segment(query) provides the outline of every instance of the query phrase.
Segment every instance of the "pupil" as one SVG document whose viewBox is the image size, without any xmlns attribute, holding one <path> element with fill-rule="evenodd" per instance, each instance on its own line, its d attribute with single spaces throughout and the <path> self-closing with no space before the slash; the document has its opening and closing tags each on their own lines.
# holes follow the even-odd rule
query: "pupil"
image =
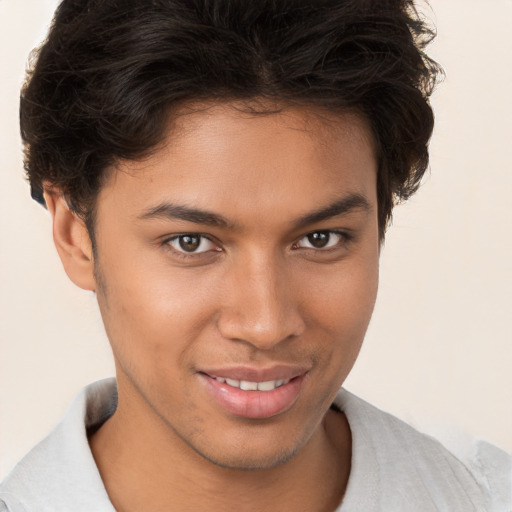
<svg viewBox="0 0 512 512">
<path fill-rule="evenodd" d="M 329 233 L 325 232 L 316 232 L 309 235 L 308 236 L 308 240 L 311 244 L 313 246 L 316 248 L 322 248 L 326 246 L 328 244 L 329 240 Z"/>
<path fill-rule="evenodd" d="M 191 252 L 195 251 L 199 246 L 200 244 L 200 237 L 196 235 L 182 235 L 179 239 L 179 244 L 180 246 L 184 251 Z"/>
</svg>

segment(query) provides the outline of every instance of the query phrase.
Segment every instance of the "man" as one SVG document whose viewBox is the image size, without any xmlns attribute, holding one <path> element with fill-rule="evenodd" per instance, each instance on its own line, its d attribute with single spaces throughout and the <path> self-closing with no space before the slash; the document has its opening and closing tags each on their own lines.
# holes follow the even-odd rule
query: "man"
<svg viewBox="0 0 512 512">
<path fill-rule="evenodd" d="M 507 510 L 510 506 L 510 459 L 499 450 L 482 443 L 474 466 L 468 467 L 432 440 L 343 391 L 337 393 L 355 361 L 373 310 L 377 287 L 379 251 L 394 202 L 415 192 L 428 162 L 427 146 L 433 122 L 428 100 L 439 68 L 422 53 L 430 34 L 405 2 L 305 2 L 63 1 L 22 95 L 21 120 L 27 167 L 34 198 L 45 204 L 52 214 L 55 243 L 66 272 L 76 285 L 96 293 L 114 355 L 117 381 L 94 384 L 80 395 L 58 428 L 21 462 L 0 488 L 4 510 L 283 510 Z"/>
</svg>

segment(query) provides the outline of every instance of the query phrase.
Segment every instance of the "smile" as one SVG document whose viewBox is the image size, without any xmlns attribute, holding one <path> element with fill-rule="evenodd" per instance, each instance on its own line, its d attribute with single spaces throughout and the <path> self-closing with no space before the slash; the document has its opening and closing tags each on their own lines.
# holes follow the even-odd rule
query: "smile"
<svg viewBox="0 0 512 512">
<path fill-rule="evenodd" d="M 290 367 L 282 366 L 264 370 L 243 367 L 203 372 L 199 372 L 198 375 L 203 383 L 209 400 L 213 399 L 214 404 L 226 413 L 240 417 L 259 419 L 268 418 L 284 412 L 292 407 L 299 397 L 308 369 L 297 367 Z"/>
<path fill-rule="evenodd" d="M 246 391 L 262 391 L 266 392 L 271 391 L 277 388 L 287 384 L 292 379 L 285 379 L 271 380 L 263 382 L 255 382 L 243 380 L 238 380 L 218 377 L 214 377 L 217 381 L 221 383 L 225 383 L 230 386 L 236 388 Z"/>
</svg>

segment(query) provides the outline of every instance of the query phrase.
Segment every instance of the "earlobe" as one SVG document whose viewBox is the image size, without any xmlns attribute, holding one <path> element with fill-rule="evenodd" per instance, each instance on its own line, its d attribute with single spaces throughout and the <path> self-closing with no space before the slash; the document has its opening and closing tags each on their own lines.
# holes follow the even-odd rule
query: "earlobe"
<svg viewBox="0 0 512 512">
<path fill-rule="evenodd" d="M 81 288 L 94 291 L 96 287 L 96 283 L 94 275 L 94 260 L 92 246 L 88 231 L 82 219 L 70 210 L 66 200 L 58 188 L 51 187 L 45 187 L 44 197 L 53 222 L 53 239 L 65 271 L 71 281 Z"/>
</svg>

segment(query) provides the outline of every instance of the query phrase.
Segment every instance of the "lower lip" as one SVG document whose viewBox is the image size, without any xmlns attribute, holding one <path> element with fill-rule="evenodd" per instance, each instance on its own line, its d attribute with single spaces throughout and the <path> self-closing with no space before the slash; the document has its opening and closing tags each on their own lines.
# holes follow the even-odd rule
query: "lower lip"
<svg viewBox="0 0 512 512">
<path fill-rule="evenodd" d="M 203 374 L 199 374 L 205 383 L 207 388 L 217 403 L 226 411 L 234 415 L 246 418 L 268 418 L 286 411 L 294 404 L 299 394 L 304 375 L 293 378 L 288 383 L 281 386 L 270 391 L 247 391 L 222 383 L 207 375 Z"/>
</svg>

